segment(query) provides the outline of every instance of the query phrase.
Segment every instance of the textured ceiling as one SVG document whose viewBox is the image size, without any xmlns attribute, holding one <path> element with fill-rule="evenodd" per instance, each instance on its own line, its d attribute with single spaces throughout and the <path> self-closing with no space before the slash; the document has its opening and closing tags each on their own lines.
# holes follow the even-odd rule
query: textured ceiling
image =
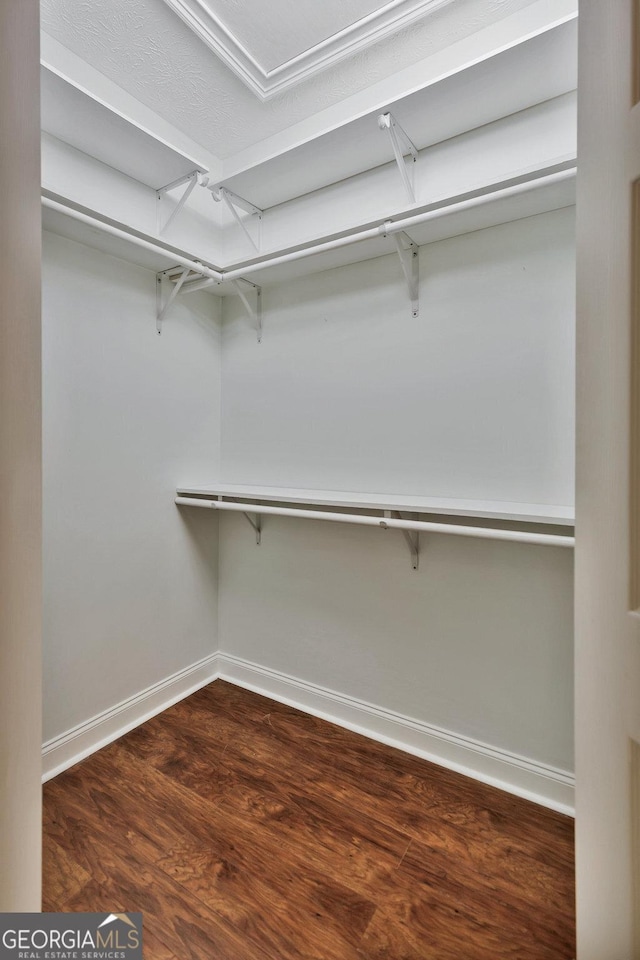
<svg viewBox="0 0 640 960">
<path fill-rule="evenodd" d="M 454 0 L 422 20 L 270 100 L 261 103 L 162 0 L 41 0 L 42 29 L 217 157 L 226 158 L 346 98 L 527 5 L 534 0 Z M 270 0 L 268 7 L 274 20 L 286 34 L 293 28 L 277 14 L 295 0 Z M 253 7 L 266 7 L 265 0 L 234 0 L 237 16 L 242 8 L 249 14 Z M 362 8 L 358 0 L 335 0 L 335 6 L 356 11 Z M 314 4 L 323 5 L 325 0 L 313 0 Z"/>
<path fill-rule="evenodd" d="M 355 22 L 386 5 L 386 0 L 298 0 L 282 0 L 266 3 L 262 0 L 201 0 L 213 12 L 267 72 L 297 56 Z"/>
<path fill-rule="evenodd" d="M 197 37 L 262 101 L 287 91 L 320 72 L 328 69 L 424 18 L 454 0 L 388 0 L 382 4 L 364 0 L 274 0 L 268 6 L 256 0 L 178 0 L 163 0 L 173 12 L 187 24 Z"/>
</svg>

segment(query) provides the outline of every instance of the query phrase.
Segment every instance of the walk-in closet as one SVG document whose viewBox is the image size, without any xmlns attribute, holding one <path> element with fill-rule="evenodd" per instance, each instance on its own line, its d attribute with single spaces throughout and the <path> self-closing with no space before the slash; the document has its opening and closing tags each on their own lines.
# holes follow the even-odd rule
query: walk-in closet
<svg viewBox="0 0 640 960">
<path fill-rule="evenodd" d="M 578 12 L 576 0 L 273 0 L 41 0 L 42 323 L 44 911 L 141 911 L 149 960 L 229 958 L 439 960 L 574 959 L 574 586 L 576 447 L 576 227 Z"/>
</svg>

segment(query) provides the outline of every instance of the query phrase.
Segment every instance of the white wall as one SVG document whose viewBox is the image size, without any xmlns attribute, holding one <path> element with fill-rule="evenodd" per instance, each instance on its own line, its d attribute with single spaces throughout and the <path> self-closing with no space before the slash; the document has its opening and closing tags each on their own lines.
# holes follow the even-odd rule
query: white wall
<svg viewBox="0 0 640 960">
<path fill-rule="evenodd" d="M 320 488 L 567 504 L 573 500 L 574 217 L 570 208 L 421 248 L 421 316 L 413 321 L 396 257 L 387 257 L 264 289 L 264 336 L 260 346 L 233 298 L 225 300 L 222 365 L 222 456 L 225 481 Z M 553 767 L 572 769 L 572 555 L 561 549 L 434 536 L 424 538 L 419 572 L 412 571 L 406 544 L 399 533 L 266 517 L 259 548 L 244 517 L 221 519 L 220 634 L 223 652 Z"/>
<path fill-rule="evenodd" d="M 223 652 L 442 729 L 563 770 L 572 770 L 572 558 L 569 550 L 442 536 L 423 537 L 419 571 L 414 571 L 401 532 L 265 517 L 260 547 L 243 517 L 222 517 L 220 537 L 220 637 Z"/>
<path fill-rule="evenodd" d="M 44 664 L 46 679 L 44 702 L 44 736 L 45 742 L 213 653 L 217 647 L 217 528 L 215 516 L 194 520 L 172 506 L 176 484 L 196 477 L 204 481 L 219 470 L 219 299 L 197 293 L 175 305 L 157 336 L 155 326 L 155 274 L 51 234 L 45 234 L 43 315 L 44 471 Z"/>
<path fill-rule="evenodd" d="M 421 247 L 420 254 L 420 316 L 413 320 L 399 261 L 395 255 L 361 263 L 264 289 L 263 296 L 263 341 L 258 345 L 237 297 L 224 300 L 222 444 L 224 481 L 231 482 L 553 504 L 573 503 L 574 210 L 569 208 Z"/>
<path fill-rule="evenodd" d="M 419 571 L 413 571 L 400 533 L 268 518 L 259 548 L 244 517 L 222 516 L 218 559 L 215 514 L 172 508 L 174 487 L 223 481 L 569 505 L 573 497 L 573 374 L 574 292 L 573 209 L 564 209 L 421 248 L 421 316 L 413 320 L 397 257 L 383 258 L 264 288 L 264 337 L 260 345 L 235 296 L 220 301 L 201 293 L 180 301 L 157 338 L 153 274 L 58 237 L 47 236 L 45 247 L 45 493 L 46 733 L 50 739 L 221 648 L 223 675 L 247 681 L 246 661 L 433 728 L 504 753 L 506 764 L 525 759 L 539 765 L 530 791 L 543 796 L 546 771 L 572 769 L 572 558 L 570 550 L 435 536 L 424 538 Z M 214 312 L 223 308 L 222 338 Z M 565 803 L 566 793 L 545 799 Z"/>
</svg>

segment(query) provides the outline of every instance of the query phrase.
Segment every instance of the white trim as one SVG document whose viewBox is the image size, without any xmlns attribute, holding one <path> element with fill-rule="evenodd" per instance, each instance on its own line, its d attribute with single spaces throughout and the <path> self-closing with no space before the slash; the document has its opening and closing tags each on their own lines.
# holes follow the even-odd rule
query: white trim
<svg viewBox="0 0 640 960">
<path fill-rule="evenodd" d="M 375 705 L 334 691 L 226 653 L 218 652 L 182 670 L 44 744 L 43 749 L 43 782 L 52 778 L 214 680 L 222 679 L 370 738 L 564 814 L 573 816 L 574 777 L 571 773 L 509 752 Z"/>
<path fill-rule="evenodd" d="M 185 668 L 45 743 L 43 747 L 43 782 L 47 781 L 179 701 L 189 696 L 218 677 L 217 665 L 218 655 L 214 654 Z"/>
<path fill-rule="evenodd" d="M 164 1 L 261 101 L 265 101 L 306 80 L 310 77 L 361 51 L 372 44 L 393 34 L 436 9 L 448 4 L 452 0 L 391 0 L 369 15 L 353 23 L 298 55 L 270 70 L 261 65 L 207 5 L 201 0 L 166 0 Z"/>
<path fill-rule="evenodd" d="M 571 773 L 491 746 L 429 724 L 264 667 L 233 655 L 221 652 L 218 656 L 220 678 L 358 733 L 505 791 L 570 816 L 574 815 L 574 778 Z"/>
</svg>

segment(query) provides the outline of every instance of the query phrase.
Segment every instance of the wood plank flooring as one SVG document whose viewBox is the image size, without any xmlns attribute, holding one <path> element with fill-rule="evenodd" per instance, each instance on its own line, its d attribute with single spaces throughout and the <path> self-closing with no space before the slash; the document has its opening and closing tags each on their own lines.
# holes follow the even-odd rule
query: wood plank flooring
<svg viewBox="0 0 640 960">
<path fill-rule="evenodd" d="M 143 911 L 146 960 L 524 960 L 571 960 L 574 956 L 573 824 L 570 819 L 218 680 L 47 784 L 44 799 L 44 911 Z"/>
</svg>

